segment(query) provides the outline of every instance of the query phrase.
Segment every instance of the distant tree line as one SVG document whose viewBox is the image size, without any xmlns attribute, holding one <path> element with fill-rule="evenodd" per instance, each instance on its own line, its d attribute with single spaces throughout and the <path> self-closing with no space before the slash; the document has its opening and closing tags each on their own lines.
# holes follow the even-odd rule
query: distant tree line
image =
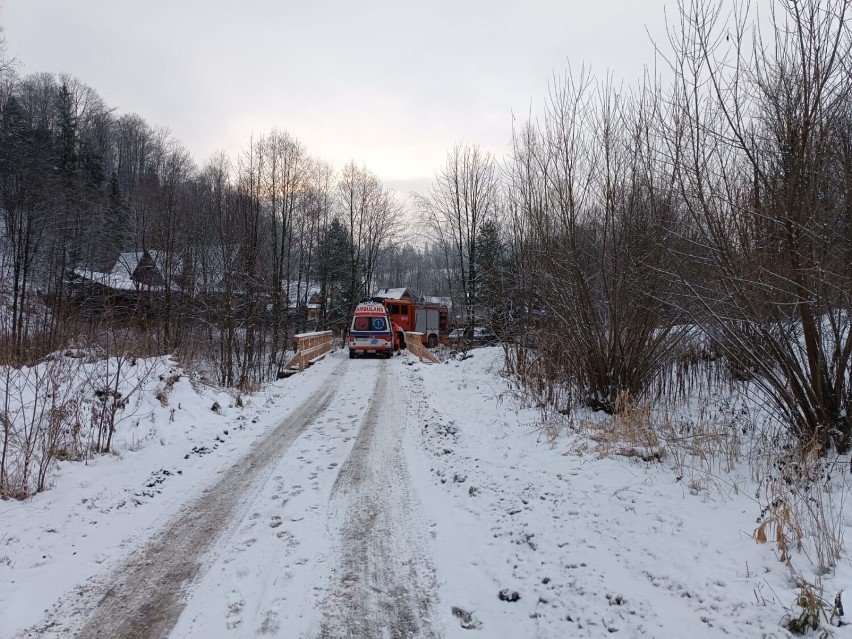
<svg viewBox="0 0 852 639">
<path fill-rule="evenodd" d="M 294 332 L 342 326 L 359 300 L 382 286 L 409 286 L 429 295 L 441 292 L 444 279 L 435 279 L 434 248 L 420 247 L 397 197 L 369 170 L 352 162 L 338 171 L 308 153 L 303 144 L 287 132 L 275 130 L 251 139 L 239 155 L 217 154 L 198 166 L 184 146 L 164 128 L 153 126 L 136 114 L 118 114 L 90 87 L 70 76 L 41 73 L 18 78 L 6 56 L 0 64 L 0 262 L 3 356 L 7 362 L 26 362 L 86 335 L 105 334 L 117 327 L 138 332 L 150 352 L 177 352 L 214 361 L 221 384 L 244 387 L 275 376 L 281 370 Z M 116 289 L 115 272 L 130 258 L 135 279 Z"/>
</svg>

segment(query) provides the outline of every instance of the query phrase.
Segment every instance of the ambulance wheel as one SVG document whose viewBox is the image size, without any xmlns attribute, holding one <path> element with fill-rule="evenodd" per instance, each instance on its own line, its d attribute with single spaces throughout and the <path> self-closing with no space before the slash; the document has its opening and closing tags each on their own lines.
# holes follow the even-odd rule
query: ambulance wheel
<svg viewBox="0 0 852 639">
<path fill-rule="evenodd" d="M 354 359 L 355 357 L 355 351 L 351 349 L 349 351 L 349 357 L 350 359 Z"/>
</svg>

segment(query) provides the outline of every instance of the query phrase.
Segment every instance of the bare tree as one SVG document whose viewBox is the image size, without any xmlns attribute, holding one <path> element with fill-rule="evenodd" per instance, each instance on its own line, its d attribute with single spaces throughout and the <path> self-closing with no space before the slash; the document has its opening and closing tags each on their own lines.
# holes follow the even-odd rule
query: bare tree
<svg viewBox="0 0 852 639">
<path fill-rule="evenodd" d="M 241 239 L 237 232 L 238 228 L 235 207 L 236 194 L 231 183 L 231 169 L 229 159 L 221 153 L 212 157 L 202 172 L 202 187 L 199 205 L 203 216 L 208 222 L 209 233 L 197 258 L 197 290 L 196 303 L 204 304 L 203 319 L 208 324 L 208 335 L 211 343 L 215 342 L 220 384 L 233 387 L 237 383 L 238 319 L 240 284 L 238 263 Z"/>
<path fill-rule="evenodd" d="M 273 130 L 268 137 L 259 141 L 258 148 L 265 148 L 266 163 L 262 169 L 265 182 L 264 194 L 270 206 L 272 229 L 272 277 L 271 286 L 273 307 L 272 312 L 272 348 L 275 355 L 276 366 L 283 366 L 286 337 L 291 327 L 290 317 L 291 291 L 291 277 L 293 257 L 294 233 L 299 198 L 304 188 L 307 157 L 304 147 L 297 139 L 287 133 Z"/>
<path fill-rule="evenodd" d="M 181 273 L 185 266 L 190 230 L 184 198 L 184 188 L 195 171 L 195 166 L 186 148 L 176 140 L 169 140 L 166 152 L 162 157 L 162 164 L 159 170 L 159 207 L 151 233 L 151 245 L 156 251 L 156 261 L 164 280 L 162 290 L 163 305 L 161 314 L 162 320 L 161 348 L 167 352 L 172 352 L 180 346 L 183 326 L 184 305 L 187 301 L 183 288 L 179 286 Z"/>
<path fill-rule="evenodd" d="M 767 36 L 747 5 L 739 5 L 730 18 L 717 6 L 696 1 L 681 4 L 679 29 L 671 33 L 676 81 L 669 124 L 670 155 L 678 159 L 682 196 L 702 239 L 701 254 L 706 255 L 718 284 L 693 285 L 694 296 L 702 305 L 698 318 L 743 375 L 751 379 L 780 420 L 792 429 L 804 446 L 847 451 L 852 443 L 852 279 L 850 275 L 852 172 L 848 153 L 852 142 L 852 41 L 850 37 L 848 0 L 803 0 L 780 3 L 770 17 Z"/>
<path fill-rule="evenodd" d="M 334 275 L 340 268 L 340 257 L 334 249 L 333 243 L 328 239 L 335 206 L 335 183 L 334 172 L 329 164 L 318 160 L 313 162 L 309 180 L 312 199 L 313 232 L 315 236 L 313 258 L 310 263 L 308 272 L 314 276 L 319 290 L 318 328 L 325 329 L 329 326 L 329 303 L 333 288 L 340 286 L 340 278 Z"/>
<path fill-rule="evenodd" d="M 392 195 L 381 183 L 376 176 L 365 168 L 360 168 L 351 161 L 343 170 L 338 186 L 338 200 L 341 213 L 341 219 L 349 234 L 349 254 L 347 262 L 349 267 L 349 279 L 346 293 L 347 299 L 347 316 L 351 314 L 360 297 L 367 295 L 371 292 L 377 261 L 382 249 L 393 237 L 399 224 L 397 203 Z"/>
<path fill-rule="evenodd" d="M 6 99 L 11 92 L 11 86 L 14 80 L 14 70 L 17 62 L 15 59 L 8 56 L 7 48 L 4 31 L 2 26 L 0 26 L 0 106 L 4 103 Z"/>
<path fill-rule="evenodd" d="M 476 239 L 482 225 L 497 215 L 498 203 L 498 175 L 495 160 L 491 154 L 481 151 L 477 145 L 458 144 L 448 155 L 445 167 L 437 175 L 428 195 L 417 197 L 417 206 L 424 223 L 447 251 L 445 268 L 459 288 L 467 322 L 473 322 L 476 317 L 477 257 L 476 252 L 477 246 Z"/>
<path fill-rule="evenodd" d="M 333 171 L 327 163 L 314 159 L 309 159 L 306 163 L 304 187 L 300 191 L 297 235 L 299 239 L 297 282 L 299 311 L 296 330 L 305 330 L 308 325 L 308 309 L 313 294 L 317 289 L 321 300 L 328 294 L 327 278 L 321 281 L 314 279 L 318 271 L 328 274 L 327 265 L 318 269 L 316 263 L 323 257 L 319 255 L 321 241 L 333 213 Z M 317 326 L 319 316 L 313 326 Z M 326 305 L 321 302 L 321 308 Z"/>
<path fill-rule="evenodd" d="M 510 166 L 509 228 L 513 231 L 512 249 L 518 272 L 524 275 L 515 315 L 517 333 L 535 332 L 546 347 L 539 355 L 537 370 L 527 370 L 524 365 L 524 340 L 519 341 L 518 372 L 528 376 L 527 385 L 546 404 L 570 411 L 576 393 L 584 404 L 609 412 L 617 411 L 620 401 L 642 399 L 677 351 L 684 332 L 673 309 L 673 280 L 665 274 L 666 249 L 676 221 L 671 172 L 658 153 L 658 95 L 650 86 L 634 94 L 614 90 L 608 83 L 600 84 L 584 73 L 569 75 L 553 86 L 542 123 L 527 125 L 516 134 L 514 158 Z"/>
</svg>

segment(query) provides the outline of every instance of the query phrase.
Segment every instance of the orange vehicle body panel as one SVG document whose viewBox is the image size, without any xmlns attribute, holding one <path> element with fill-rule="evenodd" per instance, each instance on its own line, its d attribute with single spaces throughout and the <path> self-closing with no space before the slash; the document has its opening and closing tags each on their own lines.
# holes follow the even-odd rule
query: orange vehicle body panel
<svg viewBox="0 0 852 639">
<path fill-rule="evenodd" d="M 446 307 L 438 304 L 421 304 L 403 299 L 384 299 L 383 303 L 392 322 L 400 331 L 417 331 L 416 320 L 418 311 L 437 311 L 439 318 L 439 329 L 434 334 L 436 341 L 444 341 L 448 333 L 448 312 Z M 429 343 L 429 335 L 424 335 L 423 344 Z"/>
</svg>

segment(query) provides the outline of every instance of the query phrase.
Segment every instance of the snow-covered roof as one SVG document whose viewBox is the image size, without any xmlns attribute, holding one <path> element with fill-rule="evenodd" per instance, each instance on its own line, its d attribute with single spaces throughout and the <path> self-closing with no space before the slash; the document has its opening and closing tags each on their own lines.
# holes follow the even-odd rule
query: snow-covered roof
<svg viewBox="0 0 852 639">
<path fill-rule="evenodd" d="M 138 251 L 134 252 L 124 252 L 119 255 L 109 275 L 117 280 L 127 279 L 132 282 L 132 275 L 138 266 L 144 255 L 144 251 Z"/>
<path fill-rule="evenodd" d="M 307 298 L 309 300 L 314 296 L 319 294 L 321 289 L 319 285 L 315 283 L 298 282 L 290 281 L 283 281 L 282 287 L 290 303 L 294 304 Z"/>
<path fill-rule="evenodd" d="M 112 272 L 106 273 L 82 269 L 74 269 L 74 274 L 85 280 L 110 288 L 117 290 L 132 291 L 138 290 L 140 286 L 131 276 L 121 271 L 114 268 Z M 153 290 L 158 290 L 163 287 L 149 287 Z"/>
<path fill-rule="evenodd" d="M 74 273 L 81 278 L 115 290 L 128 291 L 135 291 L 141 288 L 152 291 L 161 291 L 165 287 L 161 285 L 146 284 L 134 278 L 140 264 L 146 255 L 146 251 L 135 251 L 131 252 L 124 252 L 119 255 L 114 265 L 109 273 L 83 269 L 75 269 Z M 152 254 L 157 252 L 147 252 L 148 256 L 153 260 L 155 269 L 159 268 L 156 257 Z M 162 273 L 158 272 L 159 277 L 162 278 Z"/>
<path fill-rule="evenodd" d="M 411 299 L 411 295 L 408 288 L 386 288 L 378 291 L 373 294 L 371 297 L 383 299 Z"/>
<path fill-rule="evenodd" d="M 452 297 L 432 296 L 423 296 L 423 302 L 429 304 L 433 304 L 442 305 L 449 309 L 452 308 Z"/>
</svg>

